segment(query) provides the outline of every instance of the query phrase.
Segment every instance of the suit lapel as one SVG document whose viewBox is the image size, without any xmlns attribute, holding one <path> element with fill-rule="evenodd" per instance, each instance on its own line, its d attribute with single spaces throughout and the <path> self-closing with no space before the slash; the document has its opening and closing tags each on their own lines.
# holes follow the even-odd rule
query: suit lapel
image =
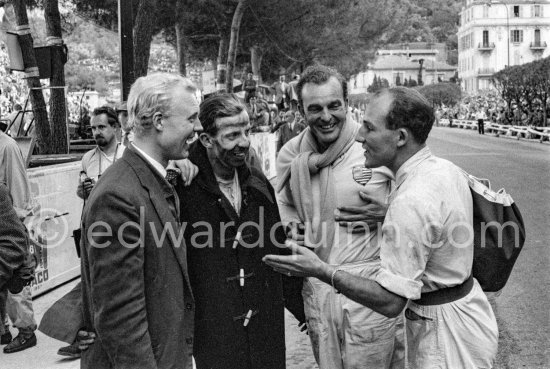
<svg viewBox="0 0 550 369">
<path fill-rule="evenodd" d="M 166 234 L 166 239 L 173 250 L 190 290 L 190 284 L 187 271 L 187 262 L 186 249 L 182 243 L 174 243 L 180 238 L 181 226 L 179 221 L 170 209 L 170 203 L 175 205 L 177 200 L 175 193 L 169 183 L 161 177 L 157 170 L 152 167 L 149 162 L 130 146 L 124 153 L 124 157 L 135 171 L 143 187 L 148 191 L 151 203 L 156 212 L 163 227 L 162 233 L 168 226 L 173 228 L 176 239 L 174 240 L 169 231 Z"/>
</svg>

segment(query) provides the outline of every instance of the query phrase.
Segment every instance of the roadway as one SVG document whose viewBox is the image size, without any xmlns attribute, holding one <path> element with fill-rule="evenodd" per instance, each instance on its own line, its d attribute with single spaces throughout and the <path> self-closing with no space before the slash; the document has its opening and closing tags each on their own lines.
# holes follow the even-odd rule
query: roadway
<svg viewBox="0 0 550 369">
<path fill-rule="evenodd" d="M 533 368 L 550 368 L 550 249 L 547 244 L 550 239 L 549 221 L 550 217 L 550 145 L 505 138 L 497 138 L 490 135 L 479 136 L 476 131 L 435 127 L 428 142 L 434 154 L 452 161 L 475 176 L 489 178 L 495 190 L 503 187 L 511 194 L 522 212 L 527 232 L 527 240 L 508 283 L 501 294 L 493 303 L 499 324 L 500 333 L 499 352 L 495 369 Z M 49 338 L 38 332 L 38 345 L 23 352 L 7 355 L 0 352 L 0 367 L 11 369 L 52 368 L 73 369 L 79 368 L 79 361 L 64 359 L 56 354 L 57 349 L 66 344 Z M 287 368 L 292 369 L 309 369 L 315 367 L 307 336 L 299 333 L 292 318 L 287 313 Z M 72 288 L 77 281 L 73 281 L 35 300 L 36 319 L 40 320 L 45 310 L 55 301 Z"/>
</svg>

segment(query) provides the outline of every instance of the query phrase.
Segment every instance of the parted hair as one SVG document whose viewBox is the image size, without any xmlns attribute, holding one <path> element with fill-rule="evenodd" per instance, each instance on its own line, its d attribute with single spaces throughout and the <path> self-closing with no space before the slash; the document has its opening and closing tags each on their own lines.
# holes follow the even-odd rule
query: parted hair
<svg viewBox="0 0 550 369">
<path fill-rule="evenodd" d="M 307 67 L 301 76 L 298 82 L 296 87 L 298 98 L 299 105 L 303 108 L 302 92 L 304 85 L 308 83 L 312 83 L 318 85 L 326 83 L 331 77 L 335 77 L 340 83 L 342 87 L 344 102 L 347 102 L 348 95 L 347 82 L 346 80 L 337 70 L 330 67 L 319 64 Z"/>
<path fill-rule="evenodd" d="M 394 130 L 400 128 L 408 128 L 416 141 L 420 144 L 425 143 L 432 128 L 435 118 L 434 110 L 426 98 L 415 89 L 404 87 L 394 87 L 377 91 L 374 95 L 375 98 L 387 93 L 393 98 L 389 108 L 389 111 L 386 117 L 386 128 Z"/>
<path fill-rule="evenodd" d="M 218 118 L 231 117 L 235 116 L 246 110 L 246 106 L 241 102 L 235 94 L 229 93 L 219 93 L 205 99 L 200 105 L 199 119 L 203 128 L 203 132 L 207 133 L 213 136 L 217 134 L 218 128 L 216 125 L 216 121 Z"/>
<path fill-rule="evenodd" d="M 115 110 L 111 107 L 104 105 L 106 106 L 102 106 L 95 108 L 92 112 L 92 116 L 98 116 L 104 114 L 107 116 L 108 121 L 109 125 L 114 126 L 116 126 L 119 122 L 117 114 Z"/>
<path fill-rule="evenodd" d="M 128 118 L 129 125 L 134 128 L 136 135 L 140 135 L 152 127 L 152 119 L 155 113 L 170 114 L 173 107 L 181 102 L 173 101 L 174 91 L 180 88 L 192 93 L 196 92 L 196 87 L 190 79 L 179 75 L 166 73 L 154 73 L 137 79 L 132 86 L 127 100 Z"/>
</svg>

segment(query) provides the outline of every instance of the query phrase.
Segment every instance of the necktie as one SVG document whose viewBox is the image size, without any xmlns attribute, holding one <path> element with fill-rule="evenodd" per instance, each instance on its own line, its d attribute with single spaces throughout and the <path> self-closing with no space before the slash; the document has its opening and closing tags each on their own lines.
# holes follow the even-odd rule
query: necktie
<svg viewBox="0 0 550 369">
<path fill-rule="evenodd" d="M 181 171 L 178 169 L 167 169 L 167 172 L 165 178 L 172 188 L 172 192 L 174 196 L 173 203 L 171 201 L 169 204 L 171 210 L 179 223 L 180 208 L 179 203 L 179 198 L 174 188 L 176 186 L 178 177 L 181 175 Z"/>
<path fill-rule="evenodd" d="M 177 183 L 177 178 L 181 175 L 181 171 L 178 169 L 167 169 L 167 172 L 165 178 L 172 186 L 175 186 Z"/>
</svg>

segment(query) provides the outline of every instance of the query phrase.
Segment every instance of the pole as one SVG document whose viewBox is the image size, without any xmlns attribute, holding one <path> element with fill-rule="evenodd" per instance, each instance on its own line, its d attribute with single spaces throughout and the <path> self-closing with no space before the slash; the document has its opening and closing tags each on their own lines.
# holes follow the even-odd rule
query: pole
<svg viewBox="0 0 550 369">
<path fill-rule="evenodd" d="M 134 68 L 133 37 L 133 17 L 132 0 L 118 0 L 118 19 L 120 47 L 120 62 L 121 98 L 121 102 L 127 100 L 131 85 L 135 81 Z"/>
<path fill-rule="evenodd" d="M 506 11 L 506 20 L 507 40 L 507 63 L 506 67 L 510 67 L 510 36 L 509 17 L 509 10 L 507 4 L 503 2 L 498 3 L 502 5 L 505 7 Z"/>
<path fill-rule="evenodd" d="M 493 4 L 499 4 L 504 6 L 506 10 L 506 20 L 507 40 L 507 63 L 506 67 L 510 67 L 510 37 L 509 16 L 509 10 L 507 4 L 503 2 L 499 2 L 492 0 L 488 0 L 490 1 L 486 3 L 489 7 Z"/>
</svg>

